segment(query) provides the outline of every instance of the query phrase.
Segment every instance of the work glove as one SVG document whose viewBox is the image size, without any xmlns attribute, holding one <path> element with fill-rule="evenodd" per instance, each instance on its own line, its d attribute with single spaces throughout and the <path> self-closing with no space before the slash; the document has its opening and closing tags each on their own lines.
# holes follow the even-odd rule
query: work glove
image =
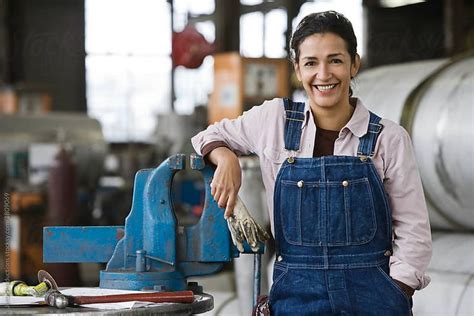
<svg viewBox="0 0 474 316">
<path fill-rule="evenodd" d="M 239 197 L 237 197 L 236 204 L 233 211 L 233 215 L 227 218 L 228 227 L 232 237 L 233 244 L 238 248 L 239 252 L 244 252 L 243 241 L 247 241 L 253 252 L 257 252 L 259 248 L 259 242 L 263 243 L 270 238 L 269 237 L 268 233 L 254 220 L 245 206 Z"/>
</svg>

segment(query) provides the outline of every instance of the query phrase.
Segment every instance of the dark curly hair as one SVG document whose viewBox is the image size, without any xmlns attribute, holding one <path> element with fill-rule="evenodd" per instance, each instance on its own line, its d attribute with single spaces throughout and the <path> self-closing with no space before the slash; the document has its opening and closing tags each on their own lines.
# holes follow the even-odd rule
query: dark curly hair
<svg viewBox="0 0 474 316">
<path fill-rule="evenodd" d="M 313 13 L 308 15 L 301 20 L 292 36 L 290 43 L 290 57 L 293 62 L 298 62 L 299 58 L 299 47 L 306 37 L 320 33 L 333 33 L 338 35 L 345 41 L 347 49 L 353 62 L 357 53 L 357 41 L 351 22 L 343 15 L 335 11 L 324 11 L 326 12 Z"/>
</svg>

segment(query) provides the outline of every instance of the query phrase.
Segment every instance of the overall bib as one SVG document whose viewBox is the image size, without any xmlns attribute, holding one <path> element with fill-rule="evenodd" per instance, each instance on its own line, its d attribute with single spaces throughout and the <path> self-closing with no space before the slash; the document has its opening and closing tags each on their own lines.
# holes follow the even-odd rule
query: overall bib
<svg viewBox="0 0 474 316">
<path fill-rule="evenodd" d="M 411 315 L 411 300 L 389 276 L 389 261 L 392 239 L 391 214 L 383 184 L 372 162 L 376 141 L 382 127 L 379 123 L 381 118 L 371 112 L 367 134 L 360 138 L 357 156 L 326 156 L 315 158 L 303 158 L 289 157 L 282 165 L 276 179 L 274 197 L 274 225 L 277 259 L 274 265 L 273 282 L 269 297 L 269 304 L 273 315 Z M 285 99 L 286 120 L 285 125 L 285 149 L 296 152 L 299 148 L 304 118 L 304 104 Z"/>
</svg>

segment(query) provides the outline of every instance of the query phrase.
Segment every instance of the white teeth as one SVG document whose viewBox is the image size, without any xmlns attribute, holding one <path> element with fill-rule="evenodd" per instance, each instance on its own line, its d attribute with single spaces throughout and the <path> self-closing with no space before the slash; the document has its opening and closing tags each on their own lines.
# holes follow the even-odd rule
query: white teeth
<svg viewBox="0 0 474 316">
<path fill-rule="evenodd" d="M 318 90 L 323 91 L 325 91 L 333 88 L 337 85 L 336 84 L 333 84 L 329 85 L 317 85 Z"/>
</svg>

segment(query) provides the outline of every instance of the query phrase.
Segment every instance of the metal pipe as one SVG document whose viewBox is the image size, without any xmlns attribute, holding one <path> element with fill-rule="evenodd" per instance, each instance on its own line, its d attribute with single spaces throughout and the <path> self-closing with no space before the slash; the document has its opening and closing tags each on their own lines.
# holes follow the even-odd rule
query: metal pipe
<svg viewBox="0 0 474 316">
<path fill-rule="evenodd" d="M 260 294 L 261 276 L 261 254 L 257 253 L 255 254 L 254 255 L 254 274 L 253 295 L 253 308 L 255 308 L 257 304 L 258 298 Z"/>
</svg>

